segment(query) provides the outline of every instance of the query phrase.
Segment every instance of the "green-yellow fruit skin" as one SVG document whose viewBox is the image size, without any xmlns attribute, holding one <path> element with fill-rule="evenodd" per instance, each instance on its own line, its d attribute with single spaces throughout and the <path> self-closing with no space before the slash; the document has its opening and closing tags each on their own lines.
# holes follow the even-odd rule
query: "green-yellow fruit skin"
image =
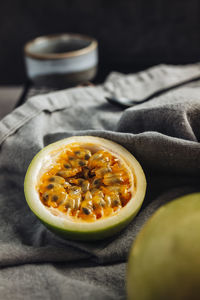
<svg viewBox="0 0 200 300">
<path fill-rule="evenodd" d="M 128 263 L 127 284 L 128 300 L 195 300 L 200 299 L 200 193 L 193 193 L 177 199 L 161 207 L 150 219 L 144 226 L 133 245 L 130 254 Z"/>
<path fill-rule="evenodd" d="M 136 215 L 140 208 L 138 208 L 138 210 L 133 213 L 133 215 L 122 222 L 116 225 L 109 227 L 104 228 L 103 230 L 88 232 L 84 232 L 64 230 L 60 228 L 53 226 L 49 223 L 45 222 L 41 219 L 40 220 L 48 229 L 54 233 L 62 238 L 66 239 L 82 241 L 95 241 L 105 239 L 117 234 L 123 230 L 132 220 Z M 92 222 L 91 225 L 92 227 Z"/>
</svg>

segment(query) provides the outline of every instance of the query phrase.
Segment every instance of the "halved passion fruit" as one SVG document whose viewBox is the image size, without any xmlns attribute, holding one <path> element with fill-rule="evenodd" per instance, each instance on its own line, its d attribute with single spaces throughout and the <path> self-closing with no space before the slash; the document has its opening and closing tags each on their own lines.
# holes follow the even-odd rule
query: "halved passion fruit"
<svg viewBox="0 0 200 300">
<path fill-rule="evenodd" d="M 126 226 L 133 218 L 141 207 L 145 195 L 146 187 L 146 181 L 145 176 L 141 167 L 137 160 L 123 147 L 111 141 L 102 138 L 89 136 L 77 136 L 64 139 L 49 145 L 39 152 L 32 161 L 28 169 L 25 179 L 24 187 L 26 200 L 31 209 L 38 218 L 52 231 L 63 237 L 80 240 L 96 240 L 110 236 L 118 232 Z"/>
</svg>

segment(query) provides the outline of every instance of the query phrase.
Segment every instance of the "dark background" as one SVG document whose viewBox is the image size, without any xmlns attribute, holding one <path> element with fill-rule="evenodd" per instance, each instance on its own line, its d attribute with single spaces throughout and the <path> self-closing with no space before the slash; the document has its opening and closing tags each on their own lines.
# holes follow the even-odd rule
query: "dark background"
<svg viewBox="0 0 200 300">
<path fill-rule="evenodd" d="M 126 72 L 133 72 L 160 63 L 180 64 L 194 62 L 200 60 L 200 38 L 199 34 L 200 22 L 200 0 L 126 0 L 122 1 L 112 0 L 31 0 L 0 0 L 0 84 L 12 83 L 16 84 L 24 82 L 25 76 L 23 58 L 23 46 L 25 42 L 35 37 L 46 34 L 65 32 L 71 32 L 87 34 L 97 38 L 99 42 L 100 67 L 98 77 L 103 78 L 109 71 L 114 70 Z"/>
</svg>

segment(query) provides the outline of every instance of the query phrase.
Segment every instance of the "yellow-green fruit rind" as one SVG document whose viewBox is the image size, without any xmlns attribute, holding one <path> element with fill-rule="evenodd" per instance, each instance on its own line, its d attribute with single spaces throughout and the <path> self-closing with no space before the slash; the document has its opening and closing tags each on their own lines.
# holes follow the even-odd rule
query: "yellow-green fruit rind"
<svg viewBox="0 0 200 300">
<path fill-rule="evenodd" d="M 24 184 L 25 198 L 30 208 L 33 212 L 48 229 L 62 237 L 77 240 L 96 240 L 105 238 L 113 235 L 120 231 L 132 220 L 139 210 L 143 202 L 146 190 L 146 181 L 144 173 L 140 165 L 134 157 L 123 147 L 111 141 L 101 138 L 89 136 L 76 136 L 61 140 L 55 143 L 49 145 L 41 150 L 33 159 L 27 171 Z M 131 170 L 136 174 L 137 186 L 136 192 L 129 202 L 117 215 L 93 222 L 73 222 L 54 215 L 41 203 L 36 187 L 42 165 L 49 159 L 51 159 L 51 153 L 57 149 L 65 147 L 69 144 L 78 142 L 79 143 L 90 143 L 105 147 L 113 153 L 120 156 L 125 162 L 130 170 Z"/>
<path fill-rule="evenodd" d="M 138 210 L 134 212 L 134 214 L 130 217 L 122 222 L 116 225 L 114 225 L 98 231 L 93 231 L 83 232 L 85 233 L 78 231 L 73 231 L 67 230 L 67 231 L 57 227 L 53 227 L 52 225 L 47 223 L 42 220 L 40 220 L 48 229 L 57 235 L 65 239 L 69 239 L 81 241 L 94 241 L 104 239 L 112 236 L 115 235 L 125 228 L 137 214 L 140 208 L 138 208 Z"/>
<path fill-rule="evenodd" d="M 137 238 L 131 250 L 128 265 L 127 290 L 129 300 L 193 300 L 200 299 L 200 193 L 193 193 L 177 199 L 161 207 L 150 219 L 144 226 Z"/>
</svg>

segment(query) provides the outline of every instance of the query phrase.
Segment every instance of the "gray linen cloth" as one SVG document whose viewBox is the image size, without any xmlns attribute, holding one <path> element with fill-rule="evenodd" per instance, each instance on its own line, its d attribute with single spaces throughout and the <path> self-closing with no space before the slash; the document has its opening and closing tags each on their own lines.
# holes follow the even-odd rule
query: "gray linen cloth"
<svg viewBox="0 0 200 300">
<path fill-rule="evenodd" d="M 76 300 L 126 299 L 126 292 L 125 287 L 127 259 L 130 248 L 142 225 L 159 206 L 178 196 L 195 191 L 199 191 L 200 159 L 200 83 L 193 83 L 169 92 L 148 102 L 124 110 L 105 101 L 104 96 L 125 96 L 139 101 L 153 92 L 159 89 L 200 74 L 200 64 L 184 66 L 169 66 L 161 65 L 133 75 L 111 74 L 103 85 L 92 87 L 76 88 L 34 97 L 0 121 L 0 222 L 0 299 L 6 300 L 15 299 L 72 299 Z M 138 215 L 125 230 L 118 235 L 109 239 L 93 243 L 76 242 L 67 240 L 62 240 L 46 229 L 31 212 L 25 201 L 23 189 L 23 183 L 26 170 L 34 155 L 45 146 L 52 142 L 74 135 L 90 135 L 99 136 L 110 139 L 124 146 L 139 160 L 147 176 L 148 187 L 146 197 L 141 210 Z"/>
</svg>

